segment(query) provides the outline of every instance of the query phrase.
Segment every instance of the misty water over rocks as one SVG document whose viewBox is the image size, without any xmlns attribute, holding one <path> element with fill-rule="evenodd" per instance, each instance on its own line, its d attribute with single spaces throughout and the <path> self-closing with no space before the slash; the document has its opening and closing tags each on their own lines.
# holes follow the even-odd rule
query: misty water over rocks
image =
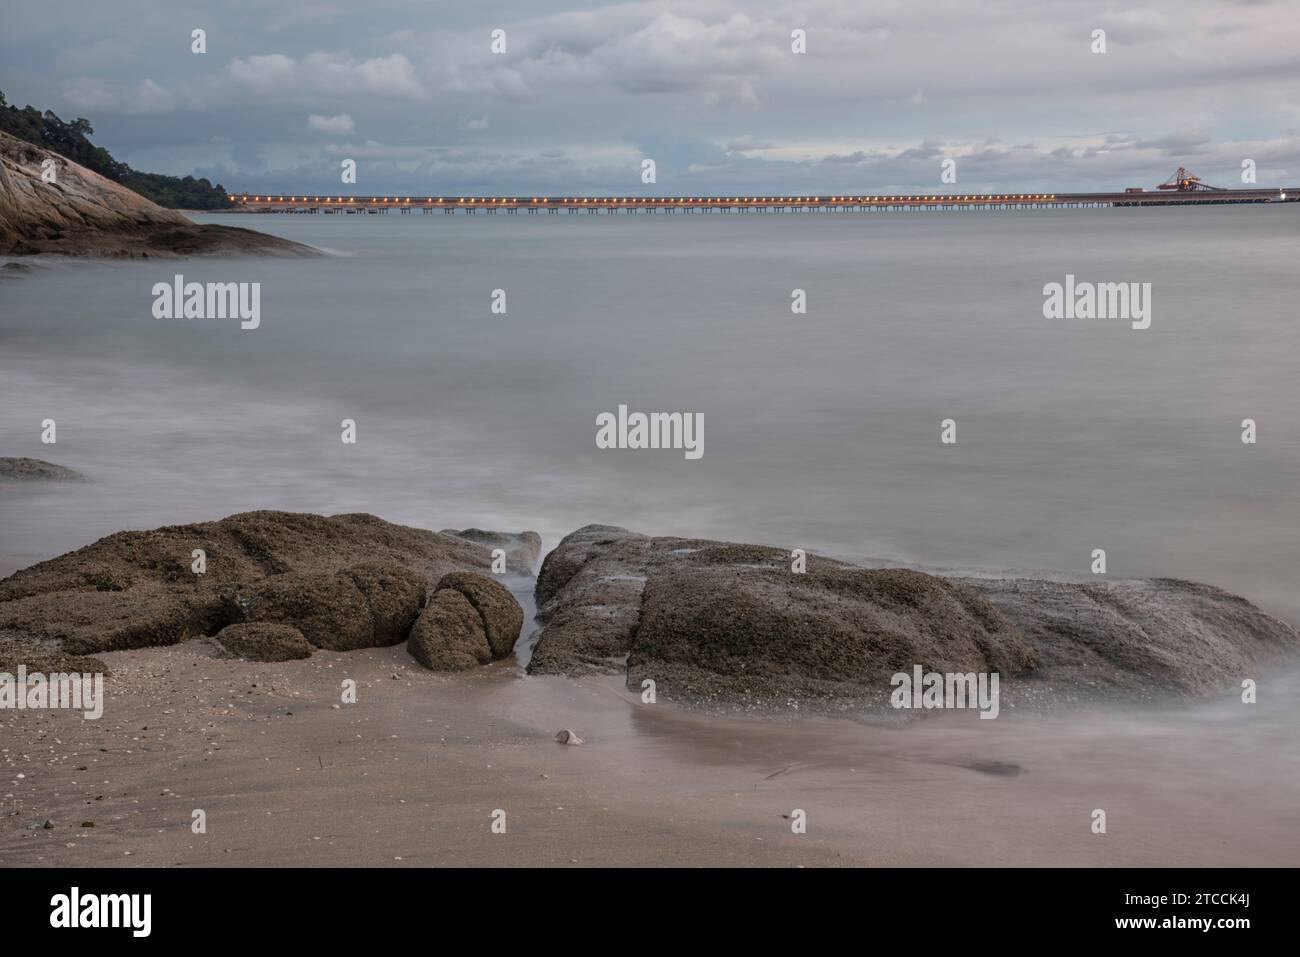
<svg viewBox="0 0 1300 957">
<path fill-rule="evenodd" d="M 855 559 L 1088 577 L 1092 549 L 1106 548 L 1110 577 L 1175 576 L 1213 583 L 1295 623 L 1300 427 L 1294 417 L 1300 390 L 1290 363 L 1300 341 L 1288 292 L 1300 240 L 1290 208 L 1046 211 L 980 214 L 729 216 L 201 216 L 198 220 L 248 226 L 343 253 L 328 259 L 44 264 L 0 287 L 0 454 L 43 459 L 82 471 L 90 482 L 44 487 L 0 485 L 0 554 L 38 560 L 119 530 L 210 519 L 257 507 L 333 513 L 364 511 L 416 527 L 538 528 L 548 549 L 570 530 L 597 521 L 663 534 L 770 543 Z M 596 449 L 596 415 L 624 403 L 633 409 L 700 412 L 709 420 L 704 454 Z M 1134 332 L 1127 323 L 1044 319 L 1042 286 L 1070 274 L 1087 281 L 1152 283 L 1152 328 Z M 150 288 L 180 273 L 189 281 L 261 282 L 261 328 L 243 332 L 235 320 L 154 320 Z M 957 445 L 939 444 L 940 420 L 957 420 Z M 58 445 L 40 444 L 40 422 L 58 421 Z M 1242 419 L 1259 422 L 1259 444 L 1241 444 Z M 343 418 L 357 421 L 357 445 L 339 442 Z M 808 314 L 790 313 L 794 288 L 807 290 Z M 507 290 L 507 315 L 490 312 L 493 289 Z"/>
<path fill-rule="evenodd" d="M 1299 451 L 1290 274 L 1300 246 L 1290 210 L 1233 208 L 884 216 L 204 217 L 338 250 L 332 259 L 40 263 L 0 285 L 0 453 L 76 468 L 87 482 L 0 481 L 0 575 L 114 533 L 270 508 L 331 514 L 362 511 L 421 528 L 539 529 L 547 550 L 576 528 L 598 521 L 661 535 L 765 543 L 880 564 L 918 564 L 956 574 L 1027 573 L 1088 580 L 1092 549 L 1106 548 L 1110 577 L 1179 576 L 1229 589 L 1295 624 Z M 228 660 L 203 641 L 109 654 L 112 704 L 101 724 L 58 712 L 5 719 L 13 753 L 0 855 L 19 863 L 347 863 L 645 863 L 966 864 L 1293 864 L 1297 857 L 1297 672 L 1290 666 L 1259 674 L 1259 704 L 1246 707 L 1231 686 L 1202 700 L 1041 713 L 1008 702 L 995 722 L 961 711 L 879 726 L 790 712 L 758 720 L 643 704 L 622 678 L 519 677 L 532 646 L 521 641 L 516 660 L 452 676 L 426 673 L 398 646 L 270 664 Z M 1083 281 L 1152 283 L 1152 325 L 1044 319 L 1042 286 L 1071 274 Z M 619 407 L 705 414 L 706 454 L 596 449 L 596 416 Z M 180 273 L 190 282 L 261 282 L 261 328 L 241 332 L 238 320 L 154 320 L 150 289 Z M 206 843 L 173 826 L 178 800 L 223 820 L 220 840 Z M 523 823 L 508 846 L 477 825 L 499 804 Z M 815 829 L 795 838 L 783 818 L 814 795 Z M 358 678 L 366 708 L 334 705 L 342 675 Z M 1108 812 L 1114 840 L 1088 830 L 1095 807 Z M 527 583 L 514 582 L 527 624 L 535 610 Z M 957 420 L 957 445 L 939 444 L 942 419 Z M 1259 444 L 1241 444 L 1243 418 L 1259 422 Z M 808 315 L 789 312 L 794 288 L 808 291 Z M 506 316 L 489 311 L 494 288 L 508 291 Z M 343 418 L 357 422 L 357 445 L 339 442 Z M 39 442 L 45 418 L 58 422 L 57 445 Z M 582 748 L 555 743 L 560 728 L 576 729 Z M 96 829 L 76 827 L 98 794 Z"/>
</svg>

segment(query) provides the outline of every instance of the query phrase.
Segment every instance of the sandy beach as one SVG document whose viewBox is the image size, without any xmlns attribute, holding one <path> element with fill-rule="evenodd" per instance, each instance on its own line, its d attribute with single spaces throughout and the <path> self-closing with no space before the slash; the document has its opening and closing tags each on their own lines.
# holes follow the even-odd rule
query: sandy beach
<svg viewBox="0 0 1300 957">
<path fill-rule="evenodd" d="M 0 864 L 9 866 L 498 865 L 730 865 L 741 866 L 940 865 L 1154 866 L 1295 865 L 1300 859 L 1300 761 L 1292 733 L 1297 702 L 1280 681 L 1250 713 L 1232 700 L 1140 712 L 1005 713 L 998 721 L 979 721 L 973 713 L 930 717 L 898 728 L 812 717 L 720 717 L 643 703 L 614 677 L 575 680 L 522 674 L 514 658 L 455 677 L 425 672 L 399 647 L 344 653 L 317 652 L 310 660 L 270 664 L 215 658 L 208 640 L 102 656 L 111 669 L 104 718 L 93 722 L 67 711 L 0 713 Z M 585 741 L 575 748 L 553 740 L 558 729 L 573 728 Z M 1108 833 L 1090 833 L 1091 811 L 1107 810 Z M 357 682 L 356 704 L 339 703 L 345 677 Z M 805 810 L 808 832 L 793 834 L 787 815 Z M 193 810 L 206 812 L 207 834 L 191 833 Z M 492 814 L 506 811 L 506 834 L 492 833 Z"/>
</svg>

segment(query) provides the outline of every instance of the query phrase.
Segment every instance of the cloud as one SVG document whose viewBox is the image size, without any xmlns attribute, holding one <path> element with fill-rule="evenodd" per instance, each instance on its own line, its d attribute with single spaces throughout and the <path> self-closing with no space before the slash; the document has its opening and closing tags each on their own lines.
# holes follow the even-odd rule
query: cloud
<svg viewBox="0 0 1300 957">
<path fill-rule="evenodd" d="M 128 114 L 155 114 L 168 113 L 176 110 L 182 101 L 181 97 L 149 78 L 128 86 L 99 79 L 82 77 L 75 80 L 63 90 L 63 98 L 73 107 L 87 111 Z"/>
<path fill-rule="evenodd" d="M 437 49 L 429 68 L 445 92 L 486 94 L 519 100 L 534 100 L 549 91 L 580 87 L 586 90 L 608 88 L 630 95 L 695 94 L 709 102 L 760 106 L 760 82 L 794 66 L 787 26 L 770 20 L 756 20 L 742 13 L 684 15 L 644 3 L 604 8 L 582 14 L 566 13 L 527 22 L 507 32 L 507 54 L 494 56 L 471 36 L 434 37 Z M 427 38 L 408 37 L 409 43 L 427 46 Z"/>
<path fill-rule="evenodd" d="M 911 193 L 1079 188 L 1109 190 L 1140 185 L 1153 188 L 1179 165 L 1158 148 L 1101 137 L 1008 144 L 986 140 L 919 141 L 845 152 L 810 145 L 801 159 L 784 159 L 734 152 L 697 140 L 652 142 L 616 151 L 576 146 L 571 149 L 418 145 L 373 141 L 326 145 L 322 152 L 329 160 L 269 166 L 260 154 L 250 158 L 246 173 L 226 168 L 206 171 L 232 189 L 333 192 L 337 189 L 339 157 L 356 159 L 367 192 L 420 195 L 464 193 L 512 195 L 579 192 L 617 196 L 629 192 L 642 155 L 648 151 L 660 158 L 657 191 L 666 194 L 755 193 Z M 1242 157 L 1257 160 L 1261 185 L 1300 185 L 1300 133 L 1267 140 L 1220 142 L 1197 158 L 1192 170 L 1214 185 L 1238 186 Z M 957 185 L 943 184 L 940 178 L 944 158 L 956 159 Z"/>
<path fill-rule="evenodd" d="M 1138 139 L 1133 143 L 1137 148 L 1162 150 L 1169 156 L 1183 156 L 1197 153 L 1212 142 L 1212 134 L 1209 130 L 1181 129 L 1157 137 Z"/>
<path fill-rule="evenodd" d="M 69 71 L 83 72 L 93 70 L 101 70 L 119 67 L 136 62 L 136 40 L 128 36 L 116 35 L 102 38 L 88 44 L 72 46 L 60 52 L 54 62 L 56 67 Z"/>
<path fill-rule="evenodd" d="M 354 132 L 355 126 L 351 116 L 345 113 L 332 116 L 326 116 L 318 114 L 311 114 L 308 118 L 307 124 L 310 129 L 332 135 L 347 135 Z"/>
<path fill-rule="evenodd" d="M 957 158 L 961 187 L 1083 189 L 1157 183 L 1183 161 L 1210 181 L 1229 185 L 1245 156 L 1259 161 L 1261 183 L 1300 179 L 1294 137 L 1300 128 L 1299 19 L 1281 15 L 1283 2 L 1184 0 L 1174 13 L 1162 4 L 1082 6 L 1072 0 L 1004 0 L 983 6 L 936 0 L 583 0 L 547 0 L 490 8 L 462 4 L 446 16 L 421 20 L 396 5 L 307 0 L 285 19 L 237 2 L 212 15 L 207 56 L 191 56 L 165 0 L 134 0 L 129 31 L 92 0 L 43 0 L 39 13 L 18 7 L 0 35 L 0 85 L 12 99 L 90 117 L 107 147 L 171 173 L 222 163 L 227 184 L 264 190 L 281 174 L 292 192 L 337 179 L 337 144 L 358 134 L 339 117 L 359 117 L 366 136 L 350 147 L 366 160 L 367 189 L 420 192 L 452 188 L 523 192 L 542 180 L 563 190 L 625 191 L 639 183 L 640 156 L 657 159 L 660 190 L 738 192 L 921 190 L 937 183 L 942 158 Z M 1090 54 L 1091 30 L 1107 28 L 1110 53 Z M 790 30 L 807 29 L 808 54 L 791 53 Z M 505 29 L 508 53 L 491 53 L 491 30 Z M 212 136 L 226 137 L 228 148 L 213 150 Z"/>
<path fill-rule="evenodd" d="M 1164 13 L 1150 8 L 1133 8 L 1117 12 L 1104 12 L 1099 15 L 1099 21 L 1107 30 L 1108 41 L 1114 36 L 1122 37 L 1127 42 L 1140 42 L 1165 38 L 1177 28 L 1177 23 Z"/>
<path fill-rule="evenodd" d="M 401 53 L 359 61 L 343 53 L 317 51 L 298 59 L 279 53 L 236 58 L 227 65 L 226 76 L 245 91 L 266 99 L 313 97 L 360 94 L 403 99 L 419 99 L 426 95 L 411 62 Z"/>
<path fill-rule="evenodd" d="M 749 134 L 728 141 L 724 148 L 728 153 L 747 153 L 764 151 L 774 149 L 776 145 L 774 142 L 757 139 Z"/>
</svg>

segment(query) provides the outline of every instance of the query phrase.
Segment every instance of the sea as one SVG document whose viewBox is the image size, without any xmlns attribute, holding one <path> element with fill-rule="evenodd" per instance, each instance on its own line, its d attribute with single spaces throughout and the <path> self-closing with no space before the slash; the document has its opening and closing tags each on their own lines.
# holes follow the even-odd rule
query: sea
<svg viewBox="0 0 1300 957">
<path fill-rule="evenodd" d="M 647 533 L 764 543 L 860 561 L 960 571 L 1090 578 L 1179 577 L 1224 587 L 1300 625 L 1300 323 L 1297 308 L 1300 208 L 1278 205 L 1136 209 L 696 215 L 195 215 L 197 221 L 257 229 L 324 249 L 320 258 L 211 258 L 117 262 L 35 260 L 30 271 L 0 269 L 0 455 L 40 458 L 82 471 L 87 483 L 0 484 L 0 553 L 16 565 L 51 557 L 120 530 L 208 520 L 251 509 L 373 513 L 403 525 L 540 531 L 547 549 L 585 523 L 616 524 Z M 701 416 L 703 454 L 691 459 L 679 448 L 598 448 L 597 418 L 620 409 Z M 184 282 L 259 283 L 259 320 L 155 318 L 156 286 Z M 1120 318 L 1046 318 L 1046 287 L 1069 283 L 1134 283 L 1148 291 L 1149 328 Z"/>
</svg>

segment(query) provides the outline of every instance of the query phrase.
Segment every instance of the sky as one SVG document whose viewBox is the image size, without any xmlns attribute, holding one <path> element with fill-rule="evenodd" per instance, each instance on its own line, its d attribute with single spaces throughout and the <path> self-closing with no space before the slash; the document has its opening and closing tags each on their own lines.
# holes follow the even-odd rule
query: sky
<svg viewBox="0 0 1300 957">
<path fill-rule="evenodd" d="M 435 2 L 268 0 L 6 0 L 0 40 L 0 88 L 10 101 L 92 121 L 95 142 L 140 170 L 207 177 L 230 190 L 267 193 L 640 195 L 1121 189 L 1161 183 L 1181 164 L 1218 186 L 1242 186 L 1243 161 L 1253 161 L 1260 186 L 1300 185 L 1300 1 L 1236 0 L 1135 5 L 1077 0 L 825 0 L 802 3 L 720 0 L 607 3 L 577 0 Z M 356 162 L 356 185 L 340 182 L 345 159 Z M 943 160 L 955 160 L 956 184 L 942 182 Z M 192 52 L 195 29 L 206 31 L 206 53 Z M 643 183 L 644 159 L 655 161 L 655 183 Z M 494 31 L 504 31 L 504 52 L 493 51 Z"/>
</svg>

